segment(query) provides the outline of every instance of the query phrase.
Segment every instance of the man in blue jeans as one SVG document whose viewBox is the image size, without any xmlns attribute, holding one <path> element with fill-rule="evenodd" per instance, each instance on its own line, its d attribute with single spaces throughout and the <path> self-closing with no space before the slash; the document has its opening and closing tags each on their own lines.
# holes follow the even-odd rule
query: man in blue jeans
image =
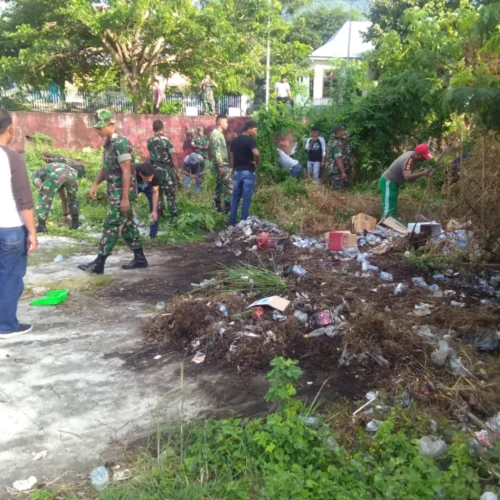
<svg viewBox="0 0 500 500">
<path fill-rule="evenodd" d="M 12 118 L 6 110 L 0 109 L 0 339 L 5 339 L 30 332 L 33 325 L 25 324 L 20 324 L 17 318 L 17 305 L 24 289 L 23 278 L 26 272 L 27 264 L 27 255 L 36 251 L 38 245 L 37 238 L 31 189 L 25 164 L 21 155 L 7 147 L 13 139 L 13 131 Z"/>
<path fill-rule="evenodd" d="M 241 220 L 247 220 L 255 185 L 256 175 L 256 169 L 260 159 L 260 155 L 255 138 L 258 130 L 258 123 L 250 119 L 245 125 L 241 136 L 235 138 L 231 143 L 230 164 L 234 170 L 233 185 L 233 194 L 230 211 L 229 220 L 229 225 L 235 225 L 240 199 L 243 198 L 241 213 Z"/>
</svg>

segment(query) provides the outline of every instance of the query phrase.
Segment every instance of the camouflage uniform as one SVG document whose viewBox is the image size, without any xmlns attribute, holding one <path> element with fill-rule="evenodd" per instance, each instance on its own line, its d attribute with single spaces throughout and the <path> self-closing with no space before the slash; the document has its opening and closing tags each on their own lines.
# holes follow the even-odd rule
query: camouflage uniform
<svg viewBox="0 0 500 500">
<path fill-rule="evenodd" d="M 103 158 L 105 178 L 107 182 L 107 192 L 110 206 L 104 222 L 103 233 L 99 246 L 99 255 L 105 256 L 110 255 L 121 234 L 125 241 L 132 250 L 142 249 L 142 241 L 134 221 L 132 204 L 137 198 L 137 183 L 134 165 L 134 156 L 132 144 L 126 137 L 114 134 L 104 142 Z M 119 209 L 123 190 L 123 173 L 119 163 L 131 160 L 131 186 L 129 195 L 130 207 L 128 211 L 124 213 Z"/>
<path fill-rule="evenodd" d="M 331 187 L 336 190 L 342 190 L 347 187 L 348 181 L 343 181 L 341 173 L 336 163 L 336 159 L 338 158 L 342 159 L 344 169 L 348 177 L 351 173 L 350 146 L 347 142 L 339 138 L 337 138 L 333 135 L 327 145 L 326 152 L 326 164 L 329 175 L 329 182 Z"/>
<path fill-rule="evenodd" d="M 175 154 L 175 150 L 173 144 L 166 136 L 159 132 L 147 141 L 147 147 L 150 154 L 150 159 L 155 168 L 155 173 L 159 176 L 160 182 L 160 204 L 163 200 L 163 192 L 166 196 L 169 214 L 172 218 L 177 216 L 176 189 L 176 185 L 179 181 L 178 176 L 172 164 L 171 154 Z"/>
<path fill-rule="evenodd" d="M 47 220 L 55 194 L 62 189 L 66 189 L 69 215 L 78 216 L 79 214 L 77 194 L 78 188 L 78 172 L 64 163 L 50 163 L 38 169 L 33 174 L 33 183 L 36 185 L 39 179 L 43 183 L 40 188 L 38 202 L 36 208 L 38 219 Z"/>
<path fill-rule="evenodd" d="M 214 200 L 217 206 L 223 199 L 226 204 L 231 204 L 233 192 L 233 182 L 228 161 L 228 155 L 226 141 L 223 132 L 216 128 L 212 132 L 210 138 L 210 147 L 212 155 L 212 164 L 216 180 L 216 184 L 214 194 Z M 221 176 L 219 169 L 224 166 L 224 174 Z"/>
<path fill-rule="evenodd" d="M 206 149 L 195 149 L 197 153 L 201 155 L 206 160 L 208 160 L 208 153 L 209 139 L 204 135 L 200 135 L 202 136 L 195 136 L 192 141 L 192 145 L 196 148 L 208 148 Z"/>
<path fill-rule="evenodd" d="M 215 103 L 213 91 L 213 85 L 211 82 L 207 83 L 202 81 L 202 91 L 203 113 L 205 115 L 215 115 Z"/>
</svg>

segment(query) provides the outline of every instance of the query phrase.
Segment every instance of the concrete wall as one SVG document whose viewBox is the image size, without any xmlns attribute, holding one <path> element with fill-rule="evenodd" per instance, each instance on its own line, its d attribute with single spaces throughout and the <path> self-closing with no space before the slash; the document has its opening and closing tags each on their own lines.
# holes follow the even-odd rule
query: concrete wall
<svg viewBox="0 0 500 500">
<path fill-rule="evenodd" d="M 96 148 L 102 144 L 102 140 L 92 127 L 92 114 L 80 113 L 13 112 L 15 135 L 12 147 L 18 151 L 23 151 L 25 147 L 26 136 L 32 136 L 36 132 L 45 134 L 55 139 L 55 146 L 72 150 L 77 150 L 88 146 Z M 161 119 L 164 123 L 165 134 L 171 139 L 181 161 L 192 152 L 189 133 L 199 126 L 203 126 L 205 134 L 209 136 L 215 125 L 215 117 L 197 117 L 149 115 L 131 114 L 115 114 L 117 132 L 126 136 L 145 159 L 149 157 L 146 145 L 147 139 L 153 135 L 152 124 L 155 119 Z M 226 133 L 226 138 L 229 142 L 235 134 L 240 134 L 245 121 L 244 117 L 229 118 L 229 127 Z"/>
</svg>

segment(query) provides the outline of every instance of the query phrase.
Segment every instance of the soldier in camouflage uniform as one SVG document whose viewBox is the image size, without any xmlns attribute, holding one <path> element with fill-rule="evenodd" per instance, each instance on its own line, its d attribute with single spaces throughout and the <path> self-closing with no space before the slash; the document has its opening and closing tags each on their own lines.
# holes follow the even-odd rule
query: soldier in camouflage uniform
<svg viewBox="0 0 500 500">
<path fill-rule="evenodd" d="M 233 182 L 229 165 L 226 141 L 223 133 L 228 127 L 228 121 L 226 117 L 219 115 L 216 120 L 216 127 L 212 132 L 210 138 L 210 148 L 212 156 L 212 164 L 216 180 L 214 195 L 214 200 L 217 210 L 221 212 L 229 213 L 233 192 Z M 224 210 L 221 205 L 224 200 Z"/>
<path fill-rule="evenodd" d="M 65 163 L 54 162 L 56 163 L 50 163 L 38 169 L 34 172 L 32 177 L 34 185 L 39 189 L 39 196 L 37 206 L 37 213 L 38 223 L 37 232 L 47 232 L 46 222 L 49 215 L 54 196 L 59 193 L 61 201 L 63 213 L 63 221 L 67 223 L 68 213 L 72 216 L 71 225 L 72 229 L 78 229 L 79 225 L 79 214 L 77 194 L 78 188 L 78 178 L 85 176 L 85 170 L 83 165 L 77 164 L 71 167 Z"/>
<path fill-rule="evenodd" d="M 203 134 L 204 130 L 202 126 L 196 128 L 196 134 L 192 141 L 192 145 L 196 153 L 200 154 L 203 157 L 205 161 L 209 158 L 208 152 L 209 146 L 209 141 L 208 137 Z"/>
<path fill-rule="evenodd" d="M 153 131 L 155 135 L 148 140 L 147 147 L 150 154 L 150 160 L 155 168 L 155 172 L 158 176 L 160 180 L 160 202 L 162 205 L 163 193 L 166 195 L 168 209 L 171 220 L 177 216 L 176 187 L 179 183 L 180 178 L 178 173 L 179 169 L 178 159 L 172 142 L 162 133 L 164 126 L 162 120 L 155 120 L 153 123 Z"/>
<path fill-rule="evenodd" d="M 218 86 L 210 77 L 210 75 L 206 72 L 204 79 L 200 82 L 199 86 L 202 90 L 203 112 L 204 115 L 215 115 L 215 103 L 213 91 L 214 86 L 216 89 Z"/>
<path fill-rule="evenodd" d="M 96 260 L 88 264 L 77 266 L 82 270 L 97 274 L 103 274 L 105 261 L 112 251 L 118 240 L 120 233 L 134 253 L 134 259 L 128 264 L 122 265 L 123 269 L 147 268 L 148 264 L 142 248 L 142 240 L 134 221 L 132 204 L 137 198 L 137 184 L 135 168 L 133 167 L 134 159 L 133 146 L 127 138 L 115 133 L 115 122 L 110 111 L 102 109 L 96 112 L 94 118 L 94 127 L 102 138 L 106 139 L 103 148 L 103 166 L 99 172 L 90 191 L 90 196 L 96 200 L 98 185 L 105 180 L 107 181 L 107 192 L 110 205 L 104 224 L 103 231 Z"/>
<path fill-rule="evenodd" d="M 327 170 L 329 174 L 329 182 L 331 187 L 336 190 L 342 190 L 346 188 L 348 184 L 348 170 L 350 163 L 349 159 L 344 156 L 343 151 L 345 150 L 344 141 L 344 128 L 341 126 L 335 126 L 333 135 L 327 145 L 326 152 L 326 160 Z"/>
</svg>

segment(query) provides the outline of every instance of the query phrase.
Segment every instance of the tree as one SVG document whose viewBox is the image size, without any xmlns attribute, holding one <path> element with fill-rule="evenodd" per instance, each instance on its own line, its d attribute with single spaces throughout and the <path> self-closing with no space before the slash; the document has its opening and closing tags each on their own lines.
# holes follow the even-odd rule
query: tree
<svg viewBox="0 0 500 500">
<path fill-rule="evenodd" d="M 347 20 L 360 20 L 364 17 L 356 10 L 350 11 L 341 7 L 329 8 L 321 7 L 313 10 L 307 10 L 292 19 L 291 23 L 293 27 L 287 37 L 287 42 L 299 42 L 311 46 L 313 50 L 325 44 L 344 24 Z"/>
<path fill-rule="evenodd" d="M 109 0 L 99 3 L 88 0 L 17 0 L 3 15 L 0 22 L 0 69 L 4 83 L 28 84 L 42 88 L 52 81 L 62 85 L 67 81 L 75 82 L 91 90 L 113 87 L 122 79 L 132 95 L 140 100 L 146 97 L 152 79 L 159 73 L 167 77 L 174 72 L 179 72 L 198 81 L 205 71 L 210 71 L 220 82 L 221 89 L 227 91 L 240 91 L 250 86 L 250 81 L 263 71 L 262 63 L 267 39 L 267 20 L 271 20 L 271 36 L 273 45 L 278 51 L 290 28 L 281 14 L 304 4 L 302 0 L 273 0 L 269 4 L 260 0 L 241 2 L 234 0 L 208 0 L 201 9 L 194 7 L 191 0 Z M 278 64 L 286 64 L 296 57 L 300 59 L 308 48 L 296 42 Z"/>
</svg>

